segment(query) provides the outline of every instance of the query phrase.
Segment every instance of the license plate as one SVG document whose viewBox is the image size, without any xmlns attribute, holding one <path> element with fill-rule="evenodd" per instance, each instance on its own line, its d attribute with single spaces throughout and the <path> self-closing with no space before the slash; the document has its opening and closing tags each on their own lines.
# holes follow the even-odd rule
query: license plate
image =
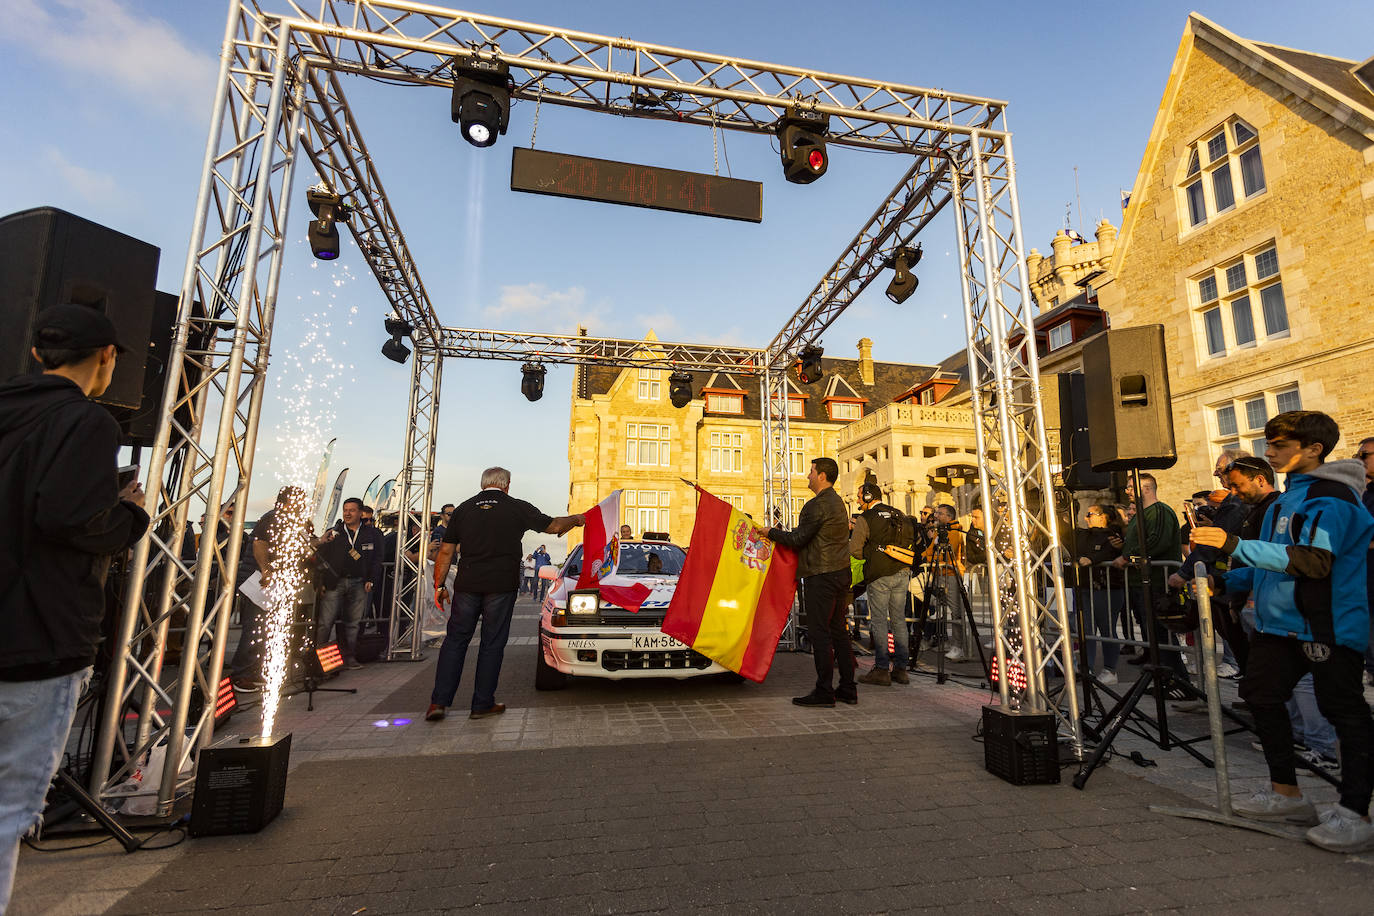
<svg viewBox="0 0 1374 916">
<path fill-rule="evenodd" d="M 691 648 L 684 643 L 670 636 L 660 633 L 652 634 L 635 634 L 632 638 L 632 649 L 636 651 L 667 650 L 681 650 Z"/>
</svg>

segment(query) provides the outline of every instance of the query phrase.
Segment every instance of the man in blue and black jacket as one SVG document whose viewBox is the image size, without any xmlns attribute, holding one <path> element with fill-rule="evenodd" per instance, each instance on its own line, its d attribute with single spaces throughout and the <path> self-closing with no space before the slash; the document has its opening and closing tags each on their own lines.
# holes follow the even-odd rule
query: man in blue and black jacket
<svg viewBox="0 0 1374 916">
<path fill-rule="evenodd" d="M 1368 549 L 1374 521 L 1360 501 L 1365 469 L 1354 460 L 1324 462 L 1341 435 L 1335 421 L 1317 411 L 1289 411 L 1265 424 L 1266 456 L 1277 472 L 1288 474 L 1285 491 L 1266 514 L 1257 540 L 1244 540 L 1213 526 L 1196 529 L 1194 542 L 1221 548 L 1245 566 L 1230 570 L 1221 580 L 1226 591 L 1249 589 L 1257 626 L 1239 695 L 1250 705 L 1270 772 L 1271 787 L 1232 804 L 1236 814 L 1253 819 L 1315 824 L 1307 833 L 1308 841 L 1332 851 L 1351 852 L 1374 846 L 1374 825 L 1370 824 L 1369 807 L 1374 781 L 1374 722 L 1363 696 L 1361 669 L 1369 634 L 1369 605 L 1365 587 Z M 1340 802 L 1318 817 L 1297 784 L 1290 720 L 1284 705 L 1299 678 L 1311 672 L 1319 708 L 1337 732 L 1342 760 Z"/>
</svg>

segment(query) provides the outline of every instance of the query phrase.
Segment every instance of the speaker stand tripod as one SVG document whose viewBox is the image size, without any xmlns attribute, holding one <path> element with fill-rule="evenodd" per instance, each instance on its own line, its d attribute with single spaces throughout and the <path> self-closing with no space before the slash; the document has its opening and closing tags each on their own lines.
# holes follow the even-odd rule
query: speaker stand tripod
<svg viewBox="0 0 1374 916">
<path fill-rule="evenodd" d="M 938 580 L 954 578 L 965 621 L 977 650 L 982 670 L 987 683 L 991 683 L 991 672 L 977 624 L 971 609 L 971 602 L 961 576 L 954 572 L 943 576 L 939 571 L 943 569 L 956 570 L 953 549 L 945 535 L 937 535 L 923 598 L 923 605 L 914 636 L 916 651 L 911 652 L 911 670 L 920 672 L 916 665 L 920 647 L 933 598 L 939 600 L 940 608 L 935 621 L 938 634 L 945 633 L 945 639 L 936 639 L 937 668 L 935 677 L 937 684 L 944 684 L 950 676 L 945 669 L 946 656 L 943 647 L 948 641 L 950 598 L 947 587 Z"/>
</svg>

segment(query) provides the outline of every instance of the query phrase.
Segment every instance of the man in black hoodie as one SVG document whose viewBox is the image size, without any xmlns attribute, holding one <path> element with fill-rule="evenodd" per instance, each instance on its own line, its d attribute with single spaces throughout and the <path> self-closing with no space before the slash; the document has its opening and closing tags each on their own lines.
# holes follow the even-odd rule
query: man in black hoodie
<svg viewBox="0 0 1374 916">
<path fill-rule="evenodd" d="M 8 906 L 21 837 L 40 819 L 47 787 L 60 761 L 79 697 L 93 670 L 104 612 L 104 582 L 111 556 L 133 545 L 149 527 L 141 489 L 135 481 L 120 491 L 115 463 L 120 433 L 114 418 L 89 399 L 104 393 L 110 382 L 119 348 L 111 321 L 93 308 L 62 304 L 42 311 L 34 323 L 33 354 L 45 368 L 41 375 L 22 376 L 0 385 L 0 512 L 7 521 L 0 529 L 0 654 L 0 913 Z"/>
</svg>

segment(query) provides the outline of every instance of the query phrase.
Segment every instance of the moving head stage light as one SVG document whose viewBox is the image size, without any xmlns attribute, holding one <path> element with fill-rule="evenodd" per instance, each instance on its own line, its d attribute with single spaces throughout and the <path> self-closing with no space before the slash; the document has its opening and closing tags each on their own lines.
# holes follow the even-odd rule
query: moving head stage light
<svg viewBox="0 0 1374 916">
<path fill-rule="evenodd" d="M 390 340 L 383 344 L 381 351 L 385 357 L 399 364 L 404 364 L 411 351 L 402 341 L 402 337 L 410 336 L 412 329 L 411 324 L 399 318 L 390 317 L 385 320 L 385 330 L 390 336 Z"/>
<path fill-rule="evenodd" d="M 308 224 L 308 239 L 315 257 L 322 260 L 333 260 L 338 258 L 340 251 L 340 239 L 337 222 L 347 222 L 353 209 L 338 195 L 329 190 L 327 186 L 321 184 L 307 190 L 308 205 L 316 218 Z"/>
<path fill-rule="evenodd" d="M 542 397 L 546 372 L 546 368 L 542 365 L 537 363 L 524 363 L 521 369 L 522 374 L 521 391 L 527 400 L 531 402 L 537 401 Z"/>
<path fill-rule="evenodd" d="M 453 66 L 454 83 L 451 104 L 451 121 L 459 124 L 464 138 L 473 145 L 479 147 L 491 147 L 496 141 L 497 135 L 506 133 L 509 121 L 511 84 L 508 65 L 498 60 L 474 58 Z"/>
<path fill-rule="evenodd" d="M 798 378 L 804 384 L 813 384 L 821 379 L 823 375 L 821 360 L 823 353 L 823 348 L 817 345 L 809 345 L 800 352 L 798 368 Z"/>
<path fill-rule="evenodd" d="M 780 120 L 777 130 L 780 142 L 780 154 L 786 180 L 793 183 L 807 184 L 824 175 L 828 167 L 828 155 L 824 139 L 828 132 L 829 116 L 799 108 L 793 108 Z"/>
<path fill-rule="evenodd" d="M 900 247 L 887 262 L 885 266 L 893 268 L 895 274 L 886 291 L 887 297 L 895 303 L 901 304 L 912 295 L 918 286 L 919 280 L 911 271 L 920 261 L 923 253 L 919 243 L 915 248 Z"/>
<path fill-rule="evenodd" d="M 669 376 L 669 395 L 671 404 L 676 408 L 683 408 L 691 401 L 693 396 L 691 375 L 683 371 L 676 371 Z"/>
</svg>

